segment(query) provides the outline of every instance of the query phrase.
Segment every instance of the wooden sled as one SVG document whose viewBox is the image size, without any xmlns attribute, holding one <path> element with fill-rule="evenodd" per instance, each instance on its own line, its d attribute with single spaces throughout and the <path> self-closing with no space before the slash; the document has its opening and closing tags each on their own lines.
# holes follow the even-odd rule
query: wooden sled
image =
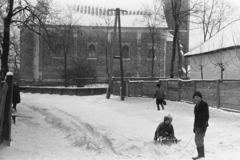
<svg viewBox="0 0 240 160">
<path fill-rule="evenodd" d="M 180 143 L 180 139 L 178 139 L 175 137 L 171 138 L 173 137 L 166 136 L 168 137 L 160 137 L 158 140 L 159 143 L 167 144 L 172 143 L 176 143 L 176 145 L 179 141 Z"/>
</svg>

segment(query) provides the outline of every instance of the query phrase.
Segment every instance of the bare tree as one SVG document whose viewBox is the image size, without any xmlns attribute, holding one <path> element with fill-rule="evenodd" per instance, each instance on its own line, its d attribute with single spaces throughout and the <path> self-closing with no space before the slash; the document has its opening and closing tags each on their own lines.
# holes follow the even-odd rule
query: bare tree
<svg viewBox="0 0 240 160">
<path fill-rule="evenodd" d="M 231 35 L 232 43 L 230 40 L 230 43 L 234 44 L 231 46 L 231 50 L 234 50 L 232 51 L 234 55 L 234 57 L 232 63 L 235 66 L 231 68 L 234 70 L 237 70 L 238 71 L 240 67 L 240 45 L 239 47 L 240 41 L 240 31 L 237 24 L 239 23 L 239 22 L 235 24 L 233 22 L 231 29 L 231 33 L 228 34 Z"/>
<path fill-rule="evenodd" d="M 161 40 L 161 36 L 163 36 L 163 34 L 161 30 L 160 31 L 160 27 L 164 25 L 166 19 L 165 18 L 163 10 L 163 2 L 160 0 L 155 0 L 151 6 L 149 5 L 144 5 L 143 8 L 143 19 L 141 23 L 143 23 L 146 25 L 148 29 L 151 42 L 151 46 L 150 44 L 151 50 L 151 76 L 153 79 L 154 75 L 154 61 L 156 56 L 155 51 L 156 53 L 156 47 L 155 47 L 158 42 L 159 44 Z M 161 58 L 160 56 L 159 58 Z"/>
<path fill-rule="evenodd" d="M 10 39 L 11 30 L 14 26 L 18 27 L 16 26 L 26 27 L 37 33 L 39 33 L 39 28 L 38 30 L 36 26 L 41 26 L 41 27 L 45 26 L 45 20 L 46 16 L 48 13 L 50 5 L 50 0 L 36 0 L 35 2 L 28 0 L 4 0 L 0 2 L 0 16 L 1 20 L 3 23 L 3 34 L 1 34 L 2 42 L 1 66 L 1 77 L 4 78 L 9 69 L 8 62 L 9 56 L 10 44 L 11 40 Z"/>
<path fill-rule="evenodd" d="M 227 43 L 224 41 L 224 37 L 222 35 L 222 39 L 221 37 L 219 45 L 219 50 L 212 54 L 209 54 L 208 58 L 210 62 L 215 66 L 213 67 L 218 69 L 214 69 L 212 73 L 215 76 L 219 74 L 220 72 L 220 78 L 223 79 L 224 73 L 224 72 L 229 66 L 232 62 L 235 57 L 230 54 L 224 47 L 224 43 Z"/>
<path fill-rule="evenodd" d="M 196 28 L 200 28 L 202 31 L 203 37 L 203 41 L 205 42 L 220 31 L 222 29 L 230 23 L 236 20 L 236 17 L 234 20 L 233 15 L 236 10 L 236 8 L 232 6 L 230 2 L 225 0 L 203 0 L 203 4 L 200 5 L 200 12 L 197 12 L 199 13 L 193 15 L 193 24 L 194 22 Z"/>
<path fill-rule="evenodd" d="M 12 30 L 12 33 L 10 39 L 10 43 L 9 60 L 9 66 L 12 67 L 13 72 L 16 73 L 20 73 L 20 35 L 18 31 L 19 30 Z"/>
<path fill-rule="evenodd" d="M 205 58 L 208 56 L 201 55 L 197 56 L 191 57 L 192 60 L 194 65 L 191 69 L 198 72 L 199 71 L 200 71 L 201 79 L 205 78 L 204 77 L 203 72 L 203 70 L 208 64 L 209 63 L 208 58 Z M 201 54 L 203 50 L 202 47 L 204 46 L 200 45 L 200 50 Z"/>
<path fill-rule="evenodd" d="M 105 56 L 105 59 L 106 73 L 108 77 L 110 76 L 109 69 L 109 55 L 111 47 L 111 30 L 114 22 L 114 18 L 113 16 L 109 16 L 109 14 L 108 12 L 101 15 L 100 16 L 102 22 L 94 24 L 94 26 L 92 28 L 97 37 L 97 38 L 99 42 L 99 49 L 100 49 L 104 52 Z"/>
<path fill-rule="evenodd" d="M 66 88 L 68 86 L 68 82 L 70 79 L 74 79 L 78 77 L 77 76 L 85 74 L 83 73 L 83 69 L 87 67 L 82 67 L 87 57 L 87 55 L 83 56 L 85 55 L 78 53 L 76 45 L 77 38 L 80 32 L 82 34 L 81 28 L 78 24 L 79 20 L 78 18 L 74 18 L 74 9 L 70 6 L 69 5 L 67 11 L 65 11 L 58 16 L 51 19 L 51 24 L 53 25 L 49 25 L 47 29 L 47 34 L 42 34 L 43 42 L 47 44 L 49 49 L 47 53 L 54 61 L 56 63 L 61 65 L 55 65 L 62 76 L 64 80 L 64 84 Z"/>
<path fill-rule="evenodd" d="M 170 8 L 166 8 L 165 11 L 166 12 L 165 15 L 170 14 L 172 15 L 173 21 L 172 20 L 174 32 L 173 37 L 171 65 L 170 68 L 170 78 L 173 78 L 174 76 L 174 69 L 175 57 L 177 50 L 178 52 L 178 56 L 181 57 L 181 52 L 180 47 L 181 49 L 180 43 L 181 45 L 179 32 L 180 28 L 185 28 L 183 29 L 188 30 L 189 28 L 188 24 L 189 22 L 189 16 L 198 12 L 199 12 L 198 7 L 198 6 L 202 3 L 197 0 L 193 2 L 189 2 L 189 0 L 171 0 L 171 3 Z M 179 59 L 180 62 L 179 63 L 178 69 L 179 73 L 179 77 L 181 77 L 181 73 L 180 71 L 181 69 L 182 59 Z M 167 3 L 170 3 L 165 0 L 165 6 L 167 6 Z"/>
</svg>

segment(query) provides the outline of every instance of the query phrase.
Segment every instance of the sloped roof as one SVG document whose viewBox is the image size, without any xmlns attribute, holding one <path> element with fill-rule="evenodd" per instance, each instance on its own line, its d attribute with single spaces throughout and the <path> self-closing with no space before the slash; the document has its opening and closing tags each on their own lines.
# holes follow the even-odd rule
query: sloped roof
<svg viewBox="0 0 240 160">
<path fill-rule="evenodd" d="M 112 16 L 105 16 L 101 15 L 101 16 L 98 15 L 86 14 L 76 11 L 72 13 L 74 18 L 79 20 L 79 25 L 85 26 L 89 26 L 98 24 L 105 24 L 106 18 L 108 18 L 112 21 L 112 25 L 114 24 L 115 16 L 111 15 Z M 136 15 L 138 14 L 132 15 L 122 15 L 122 13 L 120 17 L 121 21 L 121 26 L 124 27 L 147 27 L 147 22 L 145 21 L 144 23 L 143 19 L 143 15 Z M 167 26 L 166 20 L 164 19 L 163 19 L 161 24 L 156 27 L 162 27 L 166 28 Z M 163 11 L 162 12 L 164 15 Z"/>
<path fill-rule="evenodd" d="M 234 48 L 235 47 L 240 45 L 240 21 L 236 21 L 231 23 L 215 35 L 204 43 L 184 55 L 185 56 L 191 56 L 209 53 L 212 52 L 222 49 Z"/>
<path fill-rule="evenodd" d="M 146 20 L 144 23 L 143 18 L 143 13 L 141 7 L 143 4 L 140 0 L 136 0 L 132 2 L 127 2 L 129 1 L 125 0 L 125 3 L 121 3 L 120 1 L 116 0 L 110 3 L 104 4 L 103 3 L 100 7 L 97 2 L 96 5 L 97 6 L 87 5 L 88 0 L 84 3 L 80 1 L 74 0 L 72 0 L 73 4 L 68 4 L 67 1 L 63 1 L 63 0 L 58 3 L 58 0 L 53 0 L 57 3 L 53 5 L 53 9 L 54 7 L 62 13 L 57 14 L 59 15 L 58 16 L 66 17 L 70 13 L 75 22 L 78 22 L 74 25 L 89 26 L 94 26 L 102 24 L 104 26 L 106 26 L 106 19 L 109 18 L 112 22 L 110 26 L 114 26 L 115 15 L 114 17 L 114 12 L 110 11 L 109 15 L 107 17 L 106 12 L 108 12 L 108 9 L 113 10 L 114 8 L 118 8 L 122 6 L 122 9 L 126 12 L 122 13 L 121 11 L 121 26 L 124 27 L 148 27 Z M 167 26 L 166 17 L 161 19 L 162 22 L 156 25 L 157 28 L 167 28 Z M 54 20 L 52 22 L 51 17 L 52 19 L 51 15 L 48 15 L 50 16 L 46 18 L 47 23 L 51 24 Z M 162 5 L 160 12 L 160 14 L 164 17 L 164 9 Z M 129 6 L 129 4 L 133 4 L 131 3 L 136 2 L 135 6 Z M 60 23 L 64 23 L 64 18 L 63 18 Z"/>
</svg>

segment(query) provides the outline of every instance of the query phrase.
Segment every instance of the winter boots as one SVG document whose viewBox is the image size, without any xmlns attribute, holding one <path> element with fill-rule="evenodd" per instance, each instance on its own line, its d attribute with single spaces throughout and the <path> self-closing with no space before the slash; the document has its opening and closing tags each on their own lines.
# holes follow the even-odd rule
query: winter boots
<svg viewBox="0 0 240 160">
<path fill-rule="evenodd" d="M 205 156 L 204 151 L 204 146 L 201 146 L 197 147 L 198 156 L 196 157 L 191 158 L 194 160 L 196 160 L 202 158 L 206 157 Z"/>
</svg>

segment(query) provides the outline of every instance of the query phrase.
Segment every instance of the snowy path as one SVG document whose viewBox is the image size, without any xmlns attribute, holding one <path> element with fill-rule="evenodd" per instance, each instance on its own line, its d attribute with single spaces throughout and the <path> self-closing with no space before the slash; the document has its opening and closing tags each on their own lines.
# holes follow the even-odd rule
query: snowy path
<svg viewBox="0 0 240 160">
<path fill-rule="evenodd" d="M 106 159 L 140 159 L 182 160 L 191 159 L 191 157 L 196 155 L 193 133 L 192 134 L 193 116 L 193 104 L 188 104 L 168 101 L 165 111 L 156 111 L 155 100 L 148 98 L 128 98 L 124 101 L 120 101 L 118 97 L 112 96 L 110 100 L 106 100 L 105 95 L 80 97 L 76 96 L 65 96 L 41 94 L 30 94 L 26 93 L 22 95 L 22 102 L 18 107 L 18 113 L 17 124 L 13 126 L 11 147 L 6 148 L 0 147 L 0 160 L 27 160 L 55 160 Z M 206 155 L 208 160 L 235 160 L 239 159 L 240 141 L 239 135 L 240 131 L 240 114 L 226 112 L 212 108 L 210 108 L 210 126 L 205 137 Z M 163 119 L 163 117 L 170 113 L 173 117 L 173 123 L 177 137 L 182 139 L 181 143 L 172 145 L 154 145 L 152 142 L 154 132 L 157 126 Z"/>
</svg>

